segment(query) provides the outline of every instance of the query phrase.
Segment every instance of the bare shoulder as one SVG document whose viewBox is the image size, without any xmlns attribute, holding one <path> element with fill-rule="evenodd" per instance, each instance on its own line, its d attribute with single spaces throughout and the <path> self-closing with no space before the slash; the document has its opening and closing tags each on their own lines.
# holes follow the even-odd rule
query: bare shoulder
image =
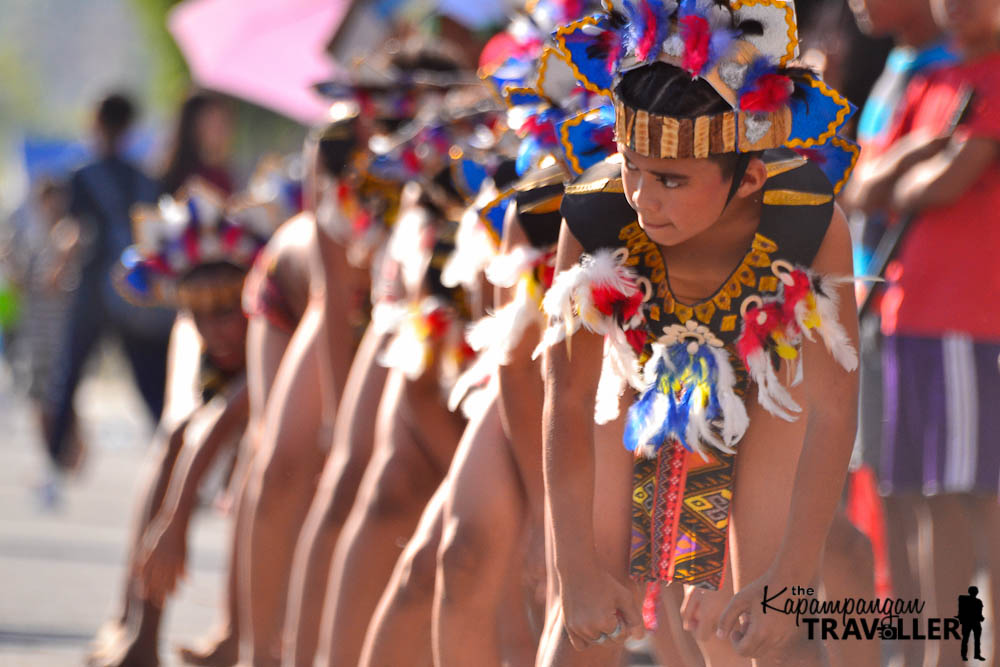
<svg viewBox="0 0 1000 667">
<path fill-rule="evenodd" d="M 853 275 L 852 244 L 849 226 L 845 215 L 840 205 L 835 205 L 830 223 L 812 265 L 813 269 L 820 273 L 842 276 Z"/>
<path fill-rule="evenodd" d="M 577 264 L 584 253 L 584 249 L 582 245 L 570 228 L 565 219 L 564 219 L 561 225 L 558 246 L 556 272 L 566 271 Z"/>
</svg>

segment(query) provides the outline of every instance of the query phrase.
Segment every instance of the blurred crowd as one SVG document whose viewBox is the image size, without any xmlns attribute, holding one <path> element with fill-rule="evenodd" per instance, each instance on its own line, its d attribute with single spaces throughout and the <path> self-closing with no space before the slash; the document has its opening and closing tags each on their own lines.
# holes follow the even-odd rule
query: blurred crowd
<svg viewBox="0 0 1000 667">
<path fill-rule="evenodd" d="M 135 512 L 118 608 L 96 637 L 88 665 L 158 665 L 161 615 L 184 574 L 189 526 L 210 470 L 222 469 L 221 503 L 233 524 L 225 603 L 203 645 L 180 650 L 185 663 L 203 665 L 611 665 L 645 657 L 670 666 L 781 664 L 717 635 L 739 589 L 729 568 L 720 586 L 670 584 L 646 596 L 646 638 L 617 636 L 634 625 L 623 611 L 596 637 L 573 636 L 553 531 L 551 440 L 552 383 L 543 383 L 540 349 L 552 343 L 542 312 L 560 322 L 547 305 L 566 245 L 565 196 L 608 190 L 622 170 L 616 108 L 584 84 L 549 38 L 553 31 L 602 7 L 584 2 L 534 0 L 488 41 L 470 32 L 461 44 L 408 27 L 317 89 L 331 104 L 328 121 L 307 131 L 300 155 L 262 157 L 250 181 L 238 183 L 232 166 L 233 100 L 206 90 L 193 91 L 178 109 L 161 168 L 153 174 L 126 157 L 124 147 L 140 110 L 126 93 L 109 94 L 92 108 L 91 159 L 63 177 L 37 178 L 21 215 L 0 239 L 0 349 L 30 401 L 47 462 L 38 500 L 53 509 L 97 448 L 75 410 L 75 396 L 103 343 L 119 345 L 155 429 Z M 993 251 L 1000 248 L 1000 228 L 991 216 L 1000 206 L 1000 0 L 796 0 L 798 61 L 816 73 L 815 86 L 845 100 L 843 150 L 854 173 L 831 188 L 850 228 L 858 310 L 858 430 L 839 505 L 831 510 L 816 578 L 826 598 L 924 600 L 924 618 L 956 617 L 955 596 L 983 588 L 980 620 L 962 629 L 975 656 L 1000 649 L 1000 419 L 991 408 L 1000 398 L 1000 316 L 990 300 L 1000 287 Z M 958 665 L 958 640 L 826 643 L 828 665 Z M 824 165 L 835 160 L 818 144 L 798 146 L 792 158 Z"/>
</svg>

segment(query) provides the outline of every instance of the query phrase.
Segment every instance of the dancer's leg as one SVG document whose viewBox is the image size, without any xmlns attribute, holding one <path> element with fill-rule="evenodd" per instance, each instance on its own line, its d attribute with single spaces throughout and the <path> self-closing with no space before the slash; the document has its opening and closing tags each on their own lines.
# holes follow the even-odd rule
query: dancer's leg
<svg viewBox="0 0 1000 667">
<path fill-rule="evenodd" d="M 281 635 L 293 549 L 313 495 L 325 454 L 319 439 L 324 409 L 318 389 L 320 380 L 320 346 L 323 342 L 321 310 L 310 308 L 305 314 L 286 351 L 267 402 L 258 453 L 248 484 L 248 507 L 250 530 L 243 548 L 246 552 L 246 571 L 240 575 L 247 584 L 246 595 L 240 606 L 249 610 L 249 633 L 241 631 L 241 644 L 254 665 L 278 665 L 281 657 Z"/>
<path fill-rule="evenodd" d="M 476 664 L 487 666 L 501 664 L 501 652 L 497 624 L 497 613 L 504 596 L 510 562 L 515 555 L 522 531 L 525 504 L 516 469 L 507 445 L 495 400 L 487 410 L 482 420 L 470 425 L 452 469 L 452 484 L 447 498 L 444 528 L 439 555 L 439 587 L 434 599 L 435 621 L 435 660 L 442 666 Z"/>
<path fill-rule="evenodd" d="M 370 620 L 401 550 L 412 535 L 423 509 L 443 478 L 452 454 L 461 434 L 461 423 L 440 402 L 435 377 L 430 372 L 418 382 L 407 382 L 400 372 L 390 373 L 379 409 L 374 452 L 359 489 L 357 499 L 343 530 L 333 558 L 324 623 L 329 630 L 326 645 L 331 665 L 356 666 Z"/>
<path fill-rule="evenodd" d="M 388 371 L 375 361 L 384 343 L 384 338 L 369 327 L 355 356 L 336 419 L 333 447 L 327 460 L 317 491 L 303 527 L 293 560 L 285 625 L 286 651 L 284 664 L 296 667 L 312 667 L 319 639 L 320 625 L 331 565 L 332 556 L 342 528 L 350 512 L 373 447 L 376 415 Z"/>
<path fill-rule="evenodd" d="M 396 665 L 406 665 L 415 667 L 432 665 L 431 618 L 437 567 L 437 554 L 441 536 L 444 503 L 449 491 L 449 479 L 447 477 L 426 507 L 413 537 L 397 562 L 385 591 L 377 607 L 367 632 L 359 664 L 363 667 L 392 667 Z"/>
</svg>

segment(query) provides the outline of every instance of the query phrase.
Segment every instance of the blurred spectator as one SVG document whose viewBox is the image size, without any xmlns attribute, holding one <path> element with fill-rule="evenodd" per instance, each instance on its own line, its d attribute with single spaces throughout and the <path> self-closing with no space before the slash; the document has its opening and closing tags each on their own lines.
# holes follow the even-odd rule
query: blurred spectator
<svg viewBox="0 0 1000 667">
<path fill-rule="evenodd" d="M 930 522 L 923 523 L 921 565 L 920 597 L 931 600 L 928 616 L 952 614 L 954 596 L 967 589 L 977 566 L 986 566 L 992 591 L 1000 568 L 996 546 L 1000 542 L 997 497 L 1000 474 L 1000 450 L 995 446 L 998 423 L 995 407 L 1000 401 L 1000 313 L 988 304 L 1000 288 L 1000 275 L 995 258 L 1000 239 L 996 216 L 1000 204 L 1000 92 L 1000 0 L 933 0 L 934 16 L 952 35 L 963 62 L 913 78 L 886 139 L 887 150 L 859 171 L 855 204 L 867 213 L 891 208 L 906 225 L 896 260 L 886 273 L 891 282 L 880 307 L 882 319 L 885 418 L 879 476 L 883 491 L 891 496 L 923 493 Z M 936 644 L 927 643 L 924 664 L 936 664 Z M 992 619 L 1000 616 L 1000 596 L 993 595 Z"/>
<path fill-rule="evenodd" d="M 124 249 L 133 242 L 129 209 L 138 202 L 155 202 L 161 192 L 158 185 L 121 155 L 122 142 L 135 116 L 134 104 L 122 94 L 112 94 L 101 101 L 96 110 L 94 128 L 95 160 L 73 173 L 70 183 L 69 213 L 79 226 L 80 242 L 80 274 L 78 287 L 73 291 L 67 320 L 53 372 L 49 398 L 52 420 L 47 439 L 48 451 L 55 466 L 61 469 L 68 465 L 67 436 L 72 420 L 74 395 L 88 358 L 103 334 L 113 332 L 121 339 L 138 387 L 152 418 L 158 419 L 163 405 L 167 343 L 173 316 L 173 311 L 142 309 L 125 302 L 112 285 L 111 273 Z"/>
<path fill-rule="evenodd" d="M 26 248 L 24 282 L 25 308 L 23 328 L 29 374 L 28 392 L 36 407 L 41 433 L 47 438 L 50 430 L 51 416 L 46 400 L 54 361 L 57 356 L 70 304 L 70 293 L 79 286 L 79 225 L 68 216 L 68 197 L 65 185 L 51 180 L 43 180 L 36 186 L 33 209 L 35 226 L 32 245 Z M 70 409 L 68 439 L 63 458 L 66 467 L 79 467 L 84 451 L 75 410 Z"/>
<path fill-rule="evenodd" d="M 232 112 L 226 99 L 210 92 L 196 92 L 188 97 L 181 107 L 178 117 L 161 182 L 165 193 L 176 194 L 191 178 L 201 178 L 227 195 L 233 194 L 234 186 L 227 165 L 230 156 L 232 133 Z"/>
<path fill-rule="evenodd" d="M 866 187 L 865 166 L 880 159 L 887 149 L 894 114 L 899 108 L 906 89 L 913 77 L 953 63 L 957 57 L 943 36 L 933 17 L 930 0 L 850 0 L 849 5 L 861 30 L 874 36 L 893 36 L 895 44 L 860 116 L 857 138 L 863 147 L 857 176 L 849 183 L 841 198 L 850 215 L 855 245 L 855 272 L 859 275 L 871 275 L 881 269 L 871 265 L 872 256 L 886 229 L 888 210 L 864 212 L 851 209 L 855 199 Z M 880 573 L 889 570 L 894 594 L 907 599 L 919 597 L 919 525 L 924 506 L 918 494 L 888 494 L 883 500 L 886 531 L 883 541 L 888 550 L 879 554 Z M 873 470 L 877 469 L 880 456 L 883 424 L 882 323 L 873 309 L 861 322 L 861 369 L 858 446 L 858 460 Z M 898 644 L 897 662 L 918 665 L 923 663 L 924 644 L 919 641 Z"/>
</svg>

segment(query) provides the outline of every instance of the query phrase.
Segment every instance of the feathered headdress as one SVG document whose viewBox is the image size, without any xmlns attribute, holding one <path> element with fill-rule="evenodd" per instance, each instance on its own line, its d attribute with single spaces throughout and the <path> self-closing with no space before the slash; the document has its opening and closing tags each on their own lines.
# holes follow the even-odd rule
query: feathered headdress
<svg viewBox="0 0 1000 667">
<path fill-rule="evenodd" d="M 799 46 L 793 0 L 615 0 L 605 12 L 582 18 L 556 30 L 556 43 L 585 87 L 592 92 L 611 95 L 624 72 L 659 61 L 684 69 L 693 77 L 706 80 L 731 107 L 731 111 L 692 118 L 679 118 L 659 115 L 615 101 L 616 139 L 635 152 L 654 158 L 698 158 L 716 154 L 757 151 L 786 146 L 817 160 L 838 191 L 855 163 L 859 149 L 837 134 L 855 110 L 847 100 L 808 70 L 791 65 Z"/>
<path fill-rule="evenodd" d="M 225 263 L 247 271 L 274 230 L 276 218 L 262 205 L 247 204 L 238 209 L 227 209 L 225 200 L 209 186 L 195 181 L 178 198 L 164 197 L 156 207 L 138 208 L 133 216 L 133 231 L 135 243 L 123 252 L 120 271 L 115 281 L 118 287 L 128 299 L 144 304 L 169 303 L 173 301 L 178 283 L 193 270 L 201 266 Z"/>
</svg>

